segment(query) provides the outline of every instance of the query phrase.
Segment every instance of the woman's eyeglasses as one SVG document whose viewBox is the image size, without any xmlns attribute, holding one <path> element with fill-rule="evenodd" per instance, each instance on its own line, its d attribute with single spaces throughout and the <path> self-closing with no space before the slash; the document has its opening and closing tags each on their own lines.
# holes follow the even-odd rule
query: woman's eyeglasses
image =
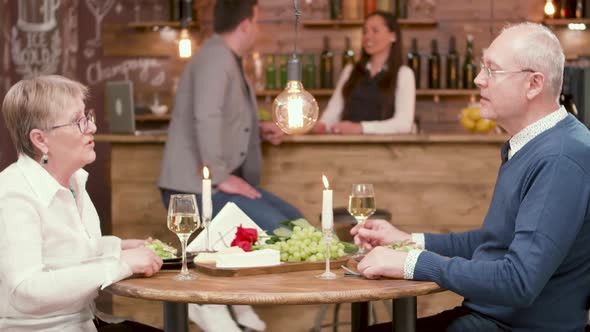
<svg viewBox="0 0 590 332">
<path fill-rule="evenodd" d="M 49 129 L 55 129 L 67 126 L 76 125 L 79 129 L 82 134 L 84 134 L 88 132 L 90 127 L 90 123 L 95 124 L 96 122 L 96 118 L 94 110 L 89 110 L 85 115 L 85 116 L 71 123 L 53 126 Z"/>
</svg>

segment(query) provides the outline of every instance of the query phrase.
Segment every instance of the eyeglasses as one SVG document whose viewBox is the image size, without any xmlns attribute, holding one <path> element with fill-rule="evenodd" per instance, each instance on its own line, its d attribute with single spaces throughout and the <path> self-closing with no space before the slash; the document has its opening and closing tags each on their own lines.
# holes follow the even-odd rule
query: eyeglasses
<svg viewBox="0 0 590 332">
<path fill-rule="evenodd" d="M 491 79 L 494 74 L 506 74 L 513 73 L 532 72 L 530 73 L 535 72 L 535 71 L 531 69 L 511 70 L 495 70 L 489 69 L 491 68 L 487 66 L 482 63 L 480 63 L 480 67 L 481 71 L 485 71 L 487 74 L 488 79 Z"/>
<path fill-rule="evenodd" d="M 94 110 L 89 110 L 85 115 L 85 116 L 76 121 L 67 124 L 57 125 L 50 128 L 51 130 L 67 126 L 76 125 L 79 129 L 82 134 L 83 134 L 87 133 L 90 127 L 90 123 L 95 124 L 96 122 L 96 118 Z"/>
</svg>

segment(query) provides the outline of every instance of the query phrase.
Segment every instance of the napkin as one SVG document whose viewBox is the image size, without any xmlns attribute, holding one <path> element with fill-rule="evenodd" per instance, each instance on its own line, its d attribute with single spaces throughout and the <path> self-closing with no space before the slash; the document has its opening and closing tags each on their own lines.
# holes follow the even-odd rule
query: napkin
<svg viewBox="0 0 590 332">
<path fill-rule="evenodd" d="M 209 231 L 211 239 L 211 246 L 213 250 L 218 250 L 229 247 L 235 236 L 238 225 L 247 228 L 253 228 L 257 230 L 259 237 L 268 235 L 233 202 L 228 202 L 215 217 L 211 222 L 209 227 Z M 187 247 L 187 251 L 202 251 L 206 250 L 206 231 L 204 228 L 199 234 Z"/>
</svg>

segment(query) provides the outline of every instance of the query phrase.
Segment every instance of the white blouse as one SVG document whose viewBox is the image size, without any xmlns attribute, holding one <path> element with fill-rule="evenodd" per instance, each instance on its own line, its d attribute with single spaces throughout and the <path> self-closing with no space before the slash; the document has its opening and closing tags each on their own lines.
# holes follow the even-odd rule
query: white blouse
<svg viewBox="0 0 590 332">
<path fill-rule="evenodd" d="M 362 130 L 364 134 L 395 134 L 410 133 L 415 129 L 414 122 L 416 92 L 415 83 L 415 79 L 413 71 L 408 66 L 401 66 L 397 74 L 397 81 L 395 93 L 395 111 L 393 116 L 389 119 L 377 121 L 365 121 L 361 122 Z M 342 71 L 333 94 L 328 103 L 319 121 L 329 126 L 341 121 L 341 117 L 344 107 L 344 99 L 342 93 L 343 86 L 349 78 L 354 66 L 350 64 L 344 67 Z"/>
<path fill-rule="evenodd" d="M 75 197 L 69 188 L 64 188 L 40 165 L 29 157 L 21 155 L 17 161 L 0 173 L 0 299 L 0 331 L 97 331 L 92 321 L 94 317 L 94 301 L 99 289 L 130 276 L 132 272 L 128 265 L 120 260 L 121 240 L 113 236 L 101 236 L 99 218 L 85 187 L 88 175 L 83 169 L 72 175 L 71 184 Z"/>
</svg>

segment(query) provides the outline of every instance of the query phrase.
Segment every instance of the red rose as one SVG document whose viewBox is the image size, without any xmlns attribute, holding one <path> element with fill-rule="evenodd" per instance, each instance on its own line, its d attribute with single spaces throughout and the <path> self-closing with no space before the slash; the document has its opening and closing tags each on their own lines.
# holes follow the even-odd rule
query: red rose
<svg viewBox="0 0 590 332">
<path fill-rule="evenodd" d="M 251 251 L 252 244 L 256 242 L 258 238 L 258 234 L 256 229 L 252 228 L 245 228 L 240 225 L 237 229 L 237 231 L 235 235 L 235 239 L 231 242 L 231 246 L 237 246 L 241 248 L 246 252 Z"/>
</svg>

